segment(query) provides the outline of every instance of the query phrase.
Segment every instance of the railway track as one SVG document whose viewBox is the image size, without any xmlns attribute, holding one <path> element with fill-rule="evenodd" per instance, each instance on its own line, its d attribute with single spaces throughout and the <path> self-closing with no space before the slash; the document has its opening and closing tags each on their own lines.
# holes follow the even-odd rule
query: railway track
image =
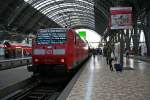
<svg viewBox="0 0 150 100">
<path fill-rule="evenodd" d="M 38 83 L 40 84 L 37 84 L 33 86 L 29 87 L 25 89 L 19 93 L 18 93 L 15 95 L 7 99 L 10 100 L 56 100 L 56 99 L 59 95 L 61 92 L 63 88 L 64 87 L 54 84 L 56 85 L 51 85 L 42 83 Z"/>
<path fill-rule="evenodd" d="M 84 68 L 83 66 L 81 69 L 76 72 L 76 71 L 66 77 L 61 74 L 51 73 L 52 74 L 48 77 L 43 76 L 41 77 L 38 76 L 38 79 L 37 76 L 32 77 L 28 83 L 28 84 L 21 86 L 18 85 L 22 85 L 21 84 L 17 84 L 16 86 L 17 90 L 15 89 L 16 90 L 12 92 L 8 92 L 9 94 L 8 96 L 8 93 L 6 97 L 6 95 L 2 98 L 0 98 L 0 100 L 58 100 L 65 100 L 67 97 L 73 86 L 78 78 L 80 74 Z M 17 88 L 18 86 L 23 88 Z M 7 91 L 6 89 L 5 91 Z"/>
<path fill-rule="evenodd" d="M 67 83 L 67 80 L 62 81 L 61 79 L 61 81 L 57 81 L 56 83 L 56 81 L 51 83 L 39 82 L 38 81 L 31 84 L 26 87 L 15 92 L 4 98 L 4 100 L 56 100 L 57 98 L 65 87 Z"/>
</svg>

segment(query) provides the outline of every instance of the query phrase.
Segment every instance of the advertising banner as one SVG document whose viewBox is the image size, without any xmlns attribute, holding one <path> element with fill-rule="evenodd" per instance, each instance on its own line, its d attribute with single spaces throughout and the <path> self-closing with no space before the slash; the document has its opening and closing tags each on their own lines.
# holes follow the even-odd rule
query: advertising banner
<svg viewBox="0 0 150 100">
<path fill-rule="evenodd" d="M 127 29 L 132 28 L 132 7 L 110 7 L 110 28 L 113 29 Z"/>
<path fill-rule="evenodd" d="M 79 31 L 79 36 L 82 38 L 86 39 L 86 31 Z"/>
</svg>

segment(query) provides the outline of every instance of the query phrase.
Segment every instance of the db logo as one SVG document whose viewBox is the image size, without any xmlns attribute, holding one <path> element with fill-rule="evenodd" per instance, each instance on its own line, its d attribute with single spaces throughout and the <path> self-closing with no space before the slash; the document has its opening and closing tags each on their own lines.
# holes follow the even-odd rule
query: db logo
<svg viewBox="0 0 150 100">
<path fill-rule="evenodd" d="M 52 54 L 52 50 L 47 50 L 47 54 Z"/>
</svg>

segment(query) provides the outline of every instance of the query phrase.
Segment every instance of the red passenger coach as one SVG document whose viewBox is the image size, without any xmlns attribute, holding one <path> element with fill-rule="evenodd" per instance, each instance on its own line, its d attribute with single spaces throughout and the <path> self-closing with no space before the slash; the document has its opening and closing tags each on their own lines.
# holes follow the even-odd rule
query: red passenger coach
<svg viewBox="0 0 150 100">
<path fill-rule="evenodd" d="M 32 60 L 33 66 L 29 67 L 30 71 L 32 71 L 36 73 L 43 73 L 48 72 L 53 69 L 59 69 L 63 68 L 64 70 L 68 72 L 75 68 L 88 57 L 88 44 L 78 36 L 73 29 L 57 28 L 51 28 L 47 29 L 42 29 L 38 30 L 37 35 L 34 41 L 33 42 L 33 49 Z"/>
</svg>

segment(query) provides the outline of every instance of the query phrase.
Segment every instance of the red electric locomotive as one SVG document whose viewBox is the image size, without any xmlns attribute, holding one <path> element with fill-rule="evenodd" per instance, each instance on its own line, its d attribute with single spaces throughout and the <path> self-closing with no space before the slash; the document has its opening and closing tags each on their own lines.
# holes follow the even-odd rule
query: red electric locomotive
<svg viewBox="0 0 150 100">
<path fill-rule="evenodd" d="M 44 73 L 48 72 L 48 73 L 53 69 L 57 70 L 59 69 L 63 69 L 67 72 L 69 72 L 73 69 L 74 69 L 82 62 L 88 57 L 88 44 L 83 40 L 79 37 L 73 29 L 59 28 L 50 28 L 46 29 L 42 29 L 38 30 L 36 38 L 33 41 L 33 47 L 32 62 L 32 66 L 30 66 L 29 70 L 34 72 L 35 73 Z"/>
</svg>

